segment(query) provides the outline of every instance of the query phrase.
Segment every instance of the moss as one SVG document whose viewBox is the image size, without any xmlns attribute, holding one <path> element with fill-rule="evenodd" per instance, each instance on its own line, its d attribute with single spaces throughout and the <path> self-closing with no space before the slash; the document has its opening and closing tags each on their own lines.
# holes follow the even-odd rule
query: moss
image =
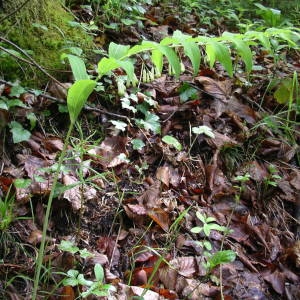
<svg viewBox="0 0 300 300">
<path fill-rule="evenodd" d="M 81 28 L 75 28 L 70 26 L 69 21 L 73 21 L 72 15 L 64 9 L 59 0 L 45 0 L 41 1 L 35 0 L 31 0 L 30 6 L 24 7 L 21 11 L 4 21 L 0 26 L 0 31 L 11 41 L 30 53 L 36 62 L 45 68 L 50 69 L 50 72 L 59 79 L 63 79 L 63 73 L 59 72 L 51 71 L 56 69 L 61 70 L 67 68 L 60 60 L 60 56 L 65 48 L 73 46 L 80 47 L 85 51 L 91 49 L 93 46 L 92 38 L 85 33 Z M 1 73 L 8 80 L 13 80 L 17 78 L 26 83 L 45 83 L 48 79 L 46 76 L 36 69 L 21 62 L 17 63 L 13 62 L 14 58 L 1 58 L 0 55 Z M 5 11 L 9 11 L 21 4 L 17 1 L 6 1 Z M 2 47 L 15 49 L 6 44 L 2 44 Z M 6 14 L 0 14 L 1 19 Z"/>
</svg>

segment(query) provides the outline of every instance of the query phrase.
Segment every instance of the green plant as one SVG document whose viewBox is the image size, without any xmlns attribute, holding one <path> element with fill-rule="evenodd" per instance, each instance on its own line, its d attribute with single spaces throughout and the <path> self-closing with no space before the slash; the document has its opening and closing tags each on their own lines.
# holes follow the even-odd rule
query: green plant
<svg viewBox="0 0 300 300">
<path fill-rule="evenodd" d="M 191 228 L 191 232 L 197 234 L 203 232 L 205 239 L 202 241 L 196 241 L 204 250 L 203 254 L 206 258 L 206 262 L 204 265 L 209 274 L 212 270 L 212 269 L 221 264 L 231 262 L 235 260 L 236 255 L 234 251 L 230 250 L 220 250 L 213 254 L 211 253 L 212 249 L 211 243 L 208 239 L 210 236 L 212 230 L 223 232 L 226 234 L 231 231 L 227 227 L 218 225 L 216 222 L 215 224 L 216 218 L 207 216 L 203 213 L 198 212 L 197 210 L 196 214 L 197 218 L 202 222 L 202 226 L 198 226 Z"/>
<path fill-rule="evenodd" d="M 39 251 L 37 260 L 34 280 L 34 284 L 32 298 L 34 300 L 36 299 L 39 284 L 40 274 L 42 266 L 43 259 L 45 246 L 46 236 L 52 204 L 53 199 L 55 195 L 55 191 L 58 181 L 59 176 L 64 159 L 66 155 L 70 137 L 76 121 L 83 107 L 89 96 L 95 87 L 97 82 L 87 79 L 82 79 L 77 81 L 76 81 L 68 91 L 67 102 L 69 113 L 71 123 L 68 130 L 64 144 L 64 146 L 59 158 L 58 163 L 57 169 L 55 173 L 51 190 L 48 200 L 47 207 L 44 220 L 43 227 L 42 237 Z"/>
<path fill-rule="evenodd" d="M 268 168 L 270 175 L 265 178 L 264 180 L 264 184 L 267 186 L 271 186 L 275 187 L 279 184 L 276 182 L 282 178 L 279 174 L 278 176 L 278 171 L 276 167 L 274 165 L 270 164 L 268 167 Z"/>
<path fill-rule="evenodd" d="M 4 199 L 3 201 L 1 197 L 0 198 L 0 231 L 2 231 L 6 230 L 14 219 L 13 209 L 14 207 L 14 197 L 10 197 L 8 192 Z"/>
<path fill-rule="evenodd" d="M 265 22 L 267 27 L 275 27 L 279 26 L 282 22 L 282 18 L 281 11 L 279 10 L 267 7 L 259 3 L 255 3 L 255 6 L 259 8 L 257 11 L 257 14 L 261 16 Z"/>
<path fill-rule="evenodd" d="M 203 126 L 193 127 L 191 129 L 192 133 L 196 134 L 195 138 L 193 140 L 190 144 L 190 146 L 189 153 L 190 153 L 197 139 L 200 134 L 203 134 L 211 138 L 214 138 L 215 136 L 211 128 L 205 125 L 201 125 Z"/>
<path fill-rule="evenodd" d="M 85 287 L 86 291 L 82 292 L 78 289 L 80 295 L 85 298 L 90 295 L 101 296 L 106 297 L 104 296 L 109 296 L 110 292 L 115 291 L 115 287 L 110 284 L 104 284 L 104 272 L 103 268 L 100 264 L 96 263 L 94 269 L 95 281 L 87 280 L 83 277 L 85 276 L 75 269 L 69 269 L 66 274 L 62 273 L 67 277 L 63 279 L 62 283 L 64 286 L 81 287 Z M 91 257 L 95 256 L 86 249 L 81 249 L 76 246 L 73 242 L 63 240 L 58 247 L 60 250 L 69 252 L 73 254 L 79 253 L 80 257 L 84 258 Z"/>
<path fill-rule="evenodd" d="M 235 195 L 235 199 L 237 204 L 240 200 L 242 192 L 245 190 L 245 183 L 249 181 L 251 177 L 249 173 L 247 173 L 243 175 L 239 175 L 234 178 L 234 182 L 235 180 L 241 184 L 233 186 L 237 189 L 237 193 Z"/>
</svg>

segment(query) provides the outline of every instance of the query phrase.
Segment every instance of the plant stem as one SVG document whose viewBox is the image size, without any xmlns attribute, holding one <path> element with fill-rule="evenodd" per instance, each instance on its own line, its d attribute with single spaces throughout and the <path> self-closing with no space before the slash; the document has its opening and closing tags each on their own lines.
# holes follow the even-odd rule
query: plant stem
<svg viewBox="0 0 300 300">
<path fill-rule="evenodd" d="M 36 300 L 39 283 L 41 268 L 42 268 L 45 246 L 45 245 L 47 230 L 49 222 L 50 213 L 54 196 L 54 194 L 60 173 L 61 167 L 63 163 L 64 158 L 66 154 L 67 148 L 69 144 L 69 139 L 75 123 L 71 123 L 68 130 L 65 140 L 62 152 L 61 153 L 58 162 L 58 166 L 54 176 L 52 187 L 50 193 L 47 204 L 47 207 L 43 224 L 43 229 L 41 242 L 38 255 L 36 267 L 35 272 L 33 292 L 32 296 L 32 300 Z"/>
</svg>

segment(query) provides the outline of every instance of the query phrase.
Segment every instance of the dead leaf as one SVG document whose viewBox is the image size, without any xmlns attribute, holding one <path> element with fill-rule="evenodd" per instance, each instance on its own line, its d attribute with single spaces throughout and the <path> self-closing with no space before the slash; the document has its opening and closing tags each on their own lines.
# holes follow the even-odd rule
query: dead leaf
<svg viewBox="0 0 300 300">
<path fill-rule="evenodd" d="M 203 87 L 206 93 L 207 93 L 216 99 L 221 101 L 224 103 L 228 103 L 231 91 L 231 82 L 230 80 L 222 81 L 217 81 L 209 77 L 201 76 L 199 76 L 195 78 L 195 82 L 197 82 L 204 86 Z"/>
<path fill-rule="evenodd" d="M 169 228 L 170 222 L 169 214 L 160 208 L 154 208 L 153 210 L 149 210 L 148 212 L 148 216 L 157 224 L 166 232 L 168 232 Z"/>
<path fill-rule="evenodd" d="M 150 208 L 160 207 L 161 203 L 160 198 L 160 192 L 161 194 L 160 188 L 161 184 L 159 180 L 157 180 L 154 184 L 149 187 L 142 195 L 137 198 L 137 200 L 141 206 L 142 205 L 145 206 L 146 209 L 152 209 Z"/>
</svg>

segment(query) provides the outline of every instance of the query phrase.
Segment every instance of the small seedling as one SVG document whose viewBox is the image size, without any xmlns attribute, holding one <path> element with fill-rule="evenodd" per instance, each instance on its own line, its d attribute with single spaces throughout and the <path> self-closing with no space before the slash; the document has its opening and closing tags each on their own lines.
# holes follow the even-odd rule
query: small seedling
<svg viewBox="0 0 300 300">
<path fill-rule="evenodd" d="M 235 260 L 236 254 L 231 250 L 226 250 L 218 251 L 213 254 L 211 253 L 212 247 L 211 242 L 206 239 L 202 241 L 198 241 L 198 243 L 204 250 L 205 248 L 204 255 L 207 260 L 204 266 L 207 270 L 209 274 L 212 270 L 212 269 L 221 264 L 231 262 Z M 210 217 L 197 211 L 196 214 L 197 218 L 204 224 L 201 226 L 192 227 L 191 232 L 194 233 L 199 233 L 203 232 L 206 238 L 209 238 L 212 229 L 220 232 L 224 232 L 226 234 L 230 232 L 230 231 L 227 227 L 218 225 L 219 224 L 215 223 L 216 219 L 214 217 Z"/>
<path fill-rule="evenodd" d="M 115 291 L 115 287 L 110 284 L 104 284 L 104 271 L 102 266 L 97 263 L 94 267 L 95 281 L 85 279 L 84 275 L 77 270 L 71 269 L 65 274 L 66 278 L 61 282 L 65 286 L 71 286 L 73 287 L 78 286 L 82 286 L 87 288 L 86 292 L 81 292 L 80 295 L 85 298 L 90 295 L 101 296 L 106 297 L 104 296 L 109 296 L 110 292 Z M 58 246 L 60 250 L 69 252 L 73 254 L 79 253 L 80 257 L 85 258 L 94 256 L 94 254 L 90 252 L 86 249 L 81 249 L 75 245 L 72 241 L 67 241 L 63 240 Z"/>
</svg>

